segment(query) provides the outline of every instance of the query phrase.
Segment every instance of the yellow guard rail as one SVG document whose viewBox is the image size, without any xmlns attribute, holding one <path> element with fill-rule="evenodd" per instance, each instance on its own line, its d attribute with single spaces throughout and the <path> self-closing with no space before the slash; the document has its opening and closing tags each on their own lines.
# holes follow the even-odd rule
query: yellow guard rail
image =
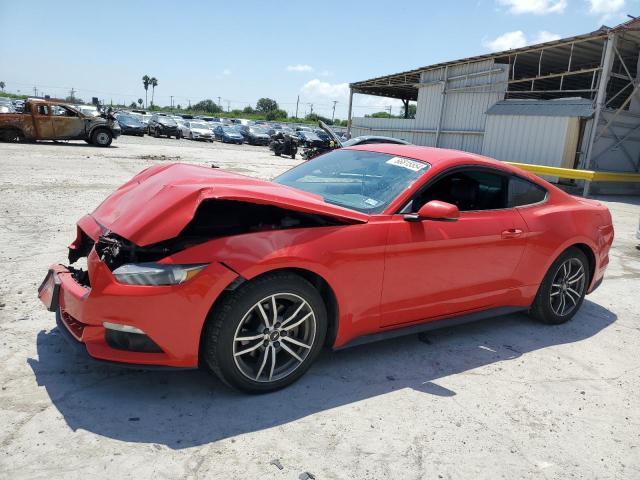
<svg viewBox="0 0 640 480">
<path fill-rule="evenodd" d="M 517 162 L 505 162 L 512 165 L 537 174 L 545 175 L 562 178 L 586 180 L 584 195 L 588 195 L 588 182 L 600 181 L 609 182 L 615 182 L 636 183 L 640 182 L 640 174 L 636 173 L 624 173 L 600 171 L 582 170 L 555 167 L 540 165 L 519 163 Z"/>
</svg>

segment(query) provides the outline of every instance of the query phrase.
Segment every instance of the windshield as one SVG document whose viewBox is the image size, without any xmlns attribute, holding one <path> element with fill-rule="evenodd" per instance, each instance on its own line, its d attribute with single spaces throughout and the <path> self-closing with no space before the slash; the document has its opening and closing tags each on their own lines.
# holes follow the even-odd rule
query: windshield
<svg viewBox="0 0 640 480">
<path fill-rule="evenodd" d="M 190 128 L 203 129 L 208 129 L 209 127 L 204 123 L 191 122 L 190 124 Z"/>
<path fill-rule="evenodd" d="M 251 133 L 256 134 L 265 134 L 267 133 L 265 129 L 252 127 L 252 128 L 249 129 Z"/>
<path fill-rule="evenodd" d="M 173 119 L 165 116 L 162 116 L 158 118 L 158 122 L 162 124 L 169 125 L 175 125 L 176 123 Z"/>
<path fill-rule="evenodd" d="M 138 123 L 138 120 L 134 117 L 127 115 L 116 115 L 117 120 L 120 122 L 124 122 L 136 124 Z"/>
<path fill-rule="evenodd" d="M 80 111 L 84 114 L 90 116 L 98 116 L 99 114 L 98 110 L 93 108 L 87 107 L 80 107 Z"/>
<path fill-rule="evenodd" d="M 237 130 L 231 127 L 223 127 L 222 129 L 225 133 L 232 134 L 236 134 L 238 133 Z"/>
<path fill-rule="evenodd" d="M 397 196 L 410 186 L 430 167 L 428 163 L 412 159 L 375 152 L 355 150 L 343 150 L 339 149 L 328 153 L 294 168 L 277 177 L 273 182 L 285 185 L 322 196 L 326 202 L 370 214 L 382 212 Z"/>
</svg>

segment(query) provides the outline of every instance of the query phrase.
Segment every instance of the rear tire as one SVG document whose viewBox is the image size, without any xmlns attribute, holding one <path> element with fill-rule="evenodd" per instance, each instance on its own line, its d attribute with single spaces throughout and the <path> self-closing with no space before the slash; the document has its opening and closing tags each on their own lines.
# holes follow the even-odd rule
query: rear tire
<svg viewBox="0 0 640 480">
<path fill-rule="evenodd" d="M 324 343 L 327 327 L 326 308 L 318 291 L 306 279 L 291 273 L 273 273 L 245 283 L 221 300 L 210 313 L 203 336 L 203 359 L 207 366 L 225 383 L 231 387 L 251 393 L 263 393 L 280 389 L 293 383 L 305 373 L 317 357 Z M 273 301 L 276 305 L 274 317 Z"/>
<path fill-rule="evenodd" d="M 20 130 L 13 128 L 5 129 L 0 130 L 0 141 L 4 142 L 15 143 L 20 143 L 25 141 L 25 138 L 23 134 Z"/>
<path fill-rule="evenodd" d="M 543 323 L 555 325 L 567 322 L 577 313 L 584 299 L 590 280 L 589 263 L 584 253 L 576 247 L 571 247 L 561 254 L 550 267 L 542 282 L 530 311 L 531 316 Z"/>
</svg>

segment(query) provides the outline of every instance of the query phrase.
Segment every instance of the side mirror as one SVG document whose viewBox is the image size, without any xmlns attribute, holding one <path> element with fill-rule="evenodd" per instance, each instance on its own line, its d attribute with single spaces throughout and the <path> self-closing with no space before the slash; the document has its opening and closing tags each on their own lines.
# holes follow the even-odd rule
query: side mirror
<svg viewBox="0 0 640 480">
<path fill-rule="evenodd" d="M 408 221 L 421 221 L 425 220 L 442 221 L 456 221 L 459 217 L 459 210 L 457 206 L 449 203 L 437 200 L 433 200 L 428 202 L 421 207 L 417 214 L 407 214 L 404 218 Z"/>
</svg>

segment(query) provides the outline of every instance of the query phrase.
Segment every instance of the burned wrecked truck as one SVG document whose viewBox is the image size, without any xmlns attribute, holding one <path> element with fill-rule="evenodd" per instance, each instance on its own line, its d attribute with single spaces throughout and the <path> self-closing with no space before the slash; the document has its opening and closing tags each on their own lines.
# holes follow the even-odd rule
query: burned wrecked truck
<svg viewBox="0 0 640 480">
<path fill-rule="evenodd" d="M 115 117 L 109 109 L 103 112 L 99 116 L 87 115 L 67 104 L 51 101 L 31 99 L 25 103 L 23 111 L 19 112 L 0 114 L 0 141 L 14 142 L 40 140 L 83 140 L 91 144 L 101 147 L 107 147 L 121 134 L 121 129 Z"/>
</svg>

